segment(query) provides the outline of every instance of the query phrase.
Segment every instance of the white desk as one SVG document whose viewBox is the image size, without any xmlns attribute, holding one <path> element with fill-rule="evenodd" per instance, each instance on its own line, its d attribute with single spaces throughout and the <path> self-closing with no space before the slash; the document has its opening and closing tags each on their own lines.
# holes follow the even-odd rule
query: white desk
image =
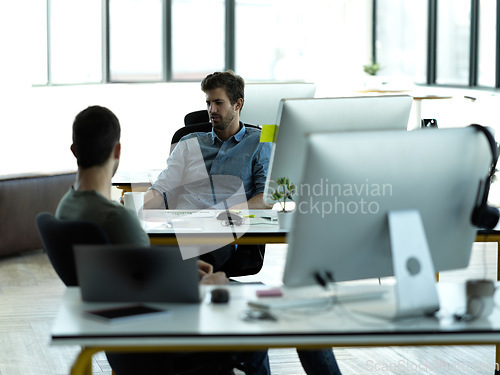
<svg viewBox="0 0 500 375">
<path fill-rule="evenodd" d="M 242 211 L 243 216 L 254 216 L 245 219 L 245 223 L 240 226 L 223 226 L 220 220 L 215 219 L 215 215 L 201 211 L 191 215 L 169 210 L 146 210 L 140 215 L 143 227 L 148 234 L 152 245 L 162 245 L 177 244 L 181 241 L 185 244 L 220 244 L 224 245 L 229 243 L 248 244 L 286 243 L 286 231 L 279 228 L 277 221 L 277 212 L 272 210 L 254 210 Z M 273 220 L 261 219 L 264 217 L 272 217 Z"/>
<path fill-rule="evenodd" d="M 453 345 L 496 344 L 500 339 L 500 312 L 497 308 L 488 319 L 466 323 L 454 322 L 452 313 L 463 311 L 465 303 L 463 285 L 439 283 L 442 318 L 413 318 L 395 322 L 353 313 L 353 308 L 363 306 L 373 308 L 392 303 L 392 293 L 387 297 L 373 301 L 345 303 L 317 314 L 278 314 L 278 321 L 245 322 L 242 317 L 247 308 L 247 301 L 255 297 L 255 290 L 266 286 L 258 285 L 230 285 L 230 303 L 225 305 L 212 305 L 206 297 L 201 304 L 186 305 L 178 304 L 159 305 L 171 309 L 171 315 L 125 323 L 109 324 L 86 318 L 82 312 L 86 309 L 112 306 L 117 304 L 82 303 L 78 287 L 67 288 L 51 332 L 52 345 L 82 345 L 86 347 L 75 362 L 72 374 L 82 374 L 88 371 L 91 356 L 100 350 L 119 351 L 160 350 L 164 351 L 239 350 L 279 347 L 313 348 L 339 346 L 434 345 Z"/>
</svg>

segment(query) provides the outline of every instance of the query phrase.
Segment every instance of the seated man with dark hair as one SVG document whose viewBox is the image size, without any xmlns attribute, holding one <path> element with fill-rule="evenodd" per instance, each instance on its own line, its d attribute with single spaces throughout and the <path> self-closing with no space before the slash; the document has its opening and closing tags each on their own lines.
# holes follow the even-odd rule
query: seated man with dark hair
<svg viewBox="0 0 500 375">
<path fill-rule="evenodd" d="M 70 220 L 83 219 L 92 221 L 100 225 L 108 235 L 113 244 L 123 244 L 149 245 L 149 239 L 135 214 L 118 203 L 111 200 L 111 179 L 118 167 L 121 149 L 120 140 L 120 124 L 115 115 L 108 109 L 93 105 L 79 113 L 73 122 L 73 142 L 71 149 L 77 160 L 78 171 L 75 183 L 62 199 L 55 214 L 58 218 Z M 233 374 L 233 368 L 239 368 L 247 374 L 264 375 L 270 374 L 267 351 L 255 352 L 160 353 L 115 354 L 105 353 L 116 375 L 157 374 Z M 212 265 L 199 261 L 200 282 L 207 284 L 227 284 L 228 280 L 223 272 L 212 273 Z"/>
<path fill-rule="evenodd" d="M 231 71 L 211 73 L 201 81 L 201 89 L 205 93 L 207 109 L 212 127 L 212 132 L 190 134 L 183 137 L 168 158 L 166 168 L 145 195 L 145 207 L 152 208 L 187 209 L 206 209 L 210 208 L 223 209 L 260 209 L 273 208 L 263 198 L 272 144 L 260 142 L 260 130 L 246 126 L 238 120 L 244 103 L 244 79 Z M 308 374 L 341 375 L 332 349 L 311 351 L 297 350 L 302 364 Z M 222 269 L 238 251 L 234 245 L 229 245 L 201 255 L 200 258 L 213 265 L 215 270 Z"/>
<path fill-rule="evenodd" d="M 145 208 L 190 209 L 251 209 L 272 208 L 264 202 L 263 195 L 272 144 L 260 142 L 260 129 L 247 126 L 238 120 L 244 101 L 244 79 L 230 71 L 210 74 L 201 83 L 201 89 L 205 93 L 208 115 L 213 128 L 211 132 L 193 133 L 184 136 L 173 150 L 167 161 L 167 167 L 159 176 L 145 196 Z M 235 256 L 237 251 L 234 245 L 228 245 L 202 254 L 200 258 L 213 265 L 216 271 L 222 269 Z"/>
</svg>

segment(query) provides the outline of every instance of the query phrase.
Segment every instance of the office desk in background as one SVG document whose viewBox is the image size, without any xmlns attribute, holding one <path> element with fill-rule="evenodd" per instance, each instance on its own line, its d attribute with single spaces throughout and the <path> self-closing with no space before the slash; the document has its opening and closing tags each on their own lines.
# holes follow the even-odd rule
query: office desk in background
<svg viewBox="0 0 500 375">
<path fill-rule="evenodd" d="M 152 170 L 130 171 L 124 171 L 118 170 L 112 179 L 112 185 L 122 191 L 122 197 L 125 192 L 139 191 L 147 191 L 151 184 L 155 181 L 162 170 L 156 170 Z"/>
<path fill-rule="evenodd" d="M 167 245 L 178 244 L 181 240 L 184 245 L 190 244 L 195 245 L 204 244 L 226 244 L 230 243 L 241 244 L 255 244 L 286 243 L 286 237 L 287 231 L 279 228 L 277 221 L 277 212 L 272 210 L 254 210 L 242 211 L 243 216 L 254 216 L 246 218 L 243 226 L 223 226 L 221 220 L 217 220 L 215 211 L 196 211 L 190 216 L 189 211 L 167 210 L 145 210 L 141 222 L 153 245 Z M 177 225 L 172 225 L 172 220 L 177 220 Z M 264 217 L 271 218 L 271 220 L 262 218 Z"/>
<path fill-rule="evenodd" d="M 414 123 L 410 128 L 418 128 L 421 126 L 422 112 L 422 102 L 425 100 L 434 100 L 453 99 L 453 97 L 449 95 L 426 94 L 417 91 L 409 90 L 393 90 L 381 88 L 379 89 L 366 89 L 358 90 L 359 93 L 366 94 L 379 94 L 383 95 L 400 94 L 404 94 L 409 95 L 413 97 L 414 105 Z"/>
<path fill-rule="evenodd" d="M 249 225 L 241 236 L 234 237 L 232 243 L 239 244 L 282 244 L 287 242 L 287 230 L 280 229 L 276 222 L 270 222 L 267 224 L 261 222 L 257 225 Z M 143 227 L 150 237 L 151 244 L 156 245 L 169 245 L 178 244 L 176 232 L 173 228 L 166 226 L 169 216 L 169 210 L 145 210 L 151 212 L 150 217 L 154 217 L 154 221 L 143 221 Z M 196 244 L 216 244 L 218 243 L 227 244 L 227 235 L 228 231 L 227 227 L 223 228 L 219 221 L 213 220 L 212 224 L 204 230 L 197 228 L 194 230 L 185 229 L 181 231 L 183 240 Z M 475 241 L 478 242 L 489 242 L 497 244 L 498 257 L 497 270 L 497 280 L 500 280 L 500 226 L 492 230 L 478 230 Z M 251 210 L 247 213 L 254 215 L 257 219 L 262 216 L 267 216 L 276 217 L 276 211 L 272 210 Z M 252 219 L 246 219 L 251 222 Z"/>
<path fill-rule="evenodd" d="M 452 313 L 465 311 L 465 293 L 463 284 L 440 283 L 438 287 L 443 314 L 440 318 L 419 317 L 397 321 L 392 321 L 354 312 L 356 308 L 372 311 L 394 305 L 394 299 L 390 286 L 373 286 L 389 289 L 388 295 L 381 299 L 336 304 L 330 310 L 311 310 L 309 314 L 276 313 L 277 321 L 247 321 L 243 319 L 248 308 L 247 302 L 256 298 L 255 290 L 267 288 L 262 285 L 229 285 L 230 301 L 227 305 L 214 305 L 209 303 L 207 293 L 201 304 L 161 304 L 157 306 L 167 308 L 172 312 L 165 316 L 141 319 L 124 323 L 110 324 L 87 318 L 82 311 L 89 309 L 109 307 L 119 305 L 108 303 L 82 303 L 79 287 L 71 287 L 66 290 L 51 332 L 51 345 L 80 345 L 84 347 L 75 361 L 71 374 L 90 374 L 92 355 L 102 350 L 119 352 L 160 351 L 247 350 L 292 347 L 308 349 L 342 346 L 445 345 L 474 345 L 495 344 L 500 341 L 500 310 L 496 307 L 489 319 L 470 322 L 455 322 Z M 202 286 L 205 293 L 211 286 Z"/>
</svg>

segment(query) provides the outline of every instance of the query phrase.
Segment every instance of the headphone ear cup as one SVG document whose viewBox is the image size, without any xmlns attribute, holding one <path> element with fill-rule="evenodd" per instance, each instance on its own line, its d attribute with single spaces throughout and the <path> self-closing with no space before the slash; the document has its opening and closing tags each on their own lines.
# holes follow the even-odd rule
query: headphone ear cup
<svg viewBox="0 0 500 375">
<path fill-rule="evenodd" d="M 479 228 L 484 229 L 491 229 L 495 228 L 499 221 L 500 217 L 500 213 L 497 208 L 485 205 L 486 206 L 475 207 L 473 211 L 472 218 L 472 223 Z"/>
<path fill-rule="evenodd" d="M 498 157 L 496 142 L 489 130 L 482 126 L 477 124 L 472 124 L 471 126 L 483 133 L 486 137 L 490 146 L 490 150 L 492 155 L 492 163 L 488 175 L 484 181 L 480 181 L 475 205 L 471 217 L 471 223 L 475 226 L 482 229 L 493 229 L 497 225 L 500 218 L 500 213 L 498 209 L 494 207 L 488 206 L 487 202 L 489 194 L 490 185 L 493 175 L 494 175 Z"/>
<path fill-rule="evenodd" d="M 477 194 L 476 201 L 471 217 L 471 223 L 475 226 L 482 229 L 493 229 L 497 225 L 500 218 L 500 211 L 494 207 L 488 206 L 487 200 L 489 195 L 489 181 L 485 179 L 484 184 L 484 189 L 482 189 L 483 185 L 483 181 L 480 181 Z M 482 197 L 481 194 L 481 189 L 482 190 Z"/>
</svg>

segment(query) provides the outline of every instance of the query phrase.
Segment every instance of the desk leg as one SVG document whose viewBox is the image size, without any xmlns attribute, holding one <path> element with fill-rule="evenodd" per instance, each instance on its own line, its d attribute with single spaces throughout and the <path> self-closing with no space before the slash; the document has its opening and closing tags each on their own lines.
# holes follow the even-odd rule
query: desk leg
<svg viewBox="0 0 500 375">
<path fill-rule="evenodd" d="M 102 349 L 90 348 L 82 348 L 81 352 L 77 356 L 71 370 L 71 375 L 92 375 L 92 359 L 93 355 Z"/>
<path fill-rule="evenodd" d="M 496 369 L 498 365 L 499 363 L 500 365 L 500 344 L 496 344 L 495 347 L 495 375 L 500 375 L 500 371 L 497 371 Z M 498 242 L 497 243 L 497 256 L 498 254 L 497 261 L 497 281 L 500 280 L 500 241 Z"/>
<path fill-rule="evenodd" d="M 416 99 L 414 98 L 413 104 L 414 102 L 415 118 L 415 129 L 417 129 L 421 127 L 422 111 L 422 99 Z"/>
<path fill-rule="evenodd" d="M 120 190 L 121 190 L 121 196 L 123 197 L 126 192 L 132 192 L 132 190 L 131 186 L 127 185 L 117 185 L 116 188 Z"/>
</svg>

